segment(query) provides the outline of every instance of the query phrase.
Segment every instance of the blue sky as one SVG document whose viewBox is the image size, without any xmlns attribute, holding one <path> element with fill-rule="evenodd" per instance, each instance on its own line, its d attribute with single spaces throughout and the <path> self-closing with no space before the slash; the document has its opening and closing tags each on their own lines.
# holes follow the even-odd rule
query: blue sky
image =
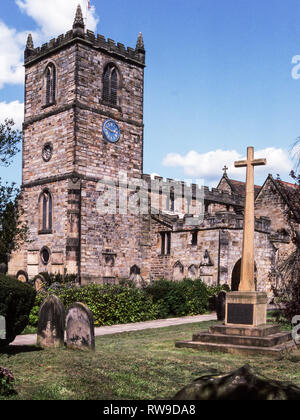
<svg viewBox="0 0 300 420">
<path fill-rule="evenodd" d="M 293 165 L 288 151 L 300 133 L 300 79 L 292 78 L 292 58 L 300 53 L 300 0 L 294 0 L 131 0 L 111 0 L 107 2 L 91 0 L 92 7 L 88 16 L 88 27 L 93 30 L 128 46 L 135 46 L 138 33 L 143 33 L 147 55 L 147 67 L 145 73 L 145 125 L 144 172 L 180 179 L 194 179 L 203 178 L 206 185 L 214 185 L 221 176 L 224 163 L 230 168 L 229 175 L 237 179 L 243 179 L 246 171 L 233 169 L 233 160 L 244 158 L 247 146 L 254 146 L 257 151 L 257 157 L 268 157 L 268 166 L 257 170 L 256 182 L 261 184 L 268 173 L 280 173 L 283 179 L 289 180 L 288 174 Z M 0 119 L 11 115 L 20 123 L 22 119 L 23 89 L 22 51 L 28 32 L 32 32 L 36 46 L 71 28 L 77 3 L 85 4 L 85 0 L 6 0 L 0 18 L 0 101 Z M 9 181 L 21 182 L 21 159 L 20 154 L 9 169 L 0 168 L 0 176 Z"/>
</svg>

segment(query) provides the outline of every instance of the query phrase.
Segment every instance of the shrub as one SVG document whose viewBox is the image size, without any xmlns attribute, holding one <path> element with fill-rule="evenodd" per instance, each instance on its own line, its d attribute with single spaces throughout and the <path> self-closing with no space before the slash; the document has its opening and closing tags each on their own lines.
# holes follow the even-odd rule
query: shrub
<svg viewBox="0 0 300 420">
<path fill-rule="evenodd" d="M 155 305 L 151 297 L 146 295 L 143 290 L 139 289 L 130 285 L 130 287 L 110 285 L 97 285 L 93 284 L 77 288 L 63 287 L 58 290 L 50 290 L 38 293 L 35 305 L 30 315 L 30 319 L 31 325 L 36 326 L 37 322 L 38 308 L 49 294 L 56 294 L 64 304 L 66 309 L 72 304 L 76 302 L 81 302 L 87 305 L 92 312 L 94 317 L 95 325 L 98 326 L 120 324 L 145 321 L 155 319 L 157 319 L 158 313 L 158 305 Z"/>
<path fill-rule="evenodd" d="M 36 327 L 38 323 L 38 316 L 39 308 L 46 297 L 50 294 L 54 294 L 60 298 L 66 309 L 72 304 L 76 302 L 81 302 L 87 305 L 93 314 L 96 326 L 110 325 L 137 322 L 174 317 L 197 315 L 205 313 L 209 308 L 209 298 L 225 288 L 222 286 L 210 287 L 200 280 L 195 280 L 185 279 L 180 282 L 176 282 L 165 280 L 160 280 L 142 289 L 138 289 L 133 282 L 124 281 L 119 285 L 98 285 L 94 284 L 80 287 L 70 287 L 70 285 L 64 285 L 60 288 L 56 289 L 49 289 L 38 293 L 35 303 L 30 315 L 30 325 Z"/>
<path fill-rule="evenodd" d="M 209 300 L 213 295 L 217 294 L 222 290 L 226 289 L 226 287 L 220 286 L 208 286 L 200 279 L 195 280 L 187 279 L 177 282 L 162 279 L 155 282 L 152 285 L 145 288 L 146 293 L 153 297 L 153 302 L 159 305 L 160 318 L 173 317 L 198 315 L 205 313 L 209 308 Z"/>
<path fill-rule="evenodd" d="M 275 301 L 282 309 L 285 317 L 290 323 L 294 316 L 300 315 L 300 231 L 299 233 L 299 239 L 296 250 L 280 265 L 276 273 L 275 269 L 271 272 L 270 277 L 272 284 L 272 290 L 274 294 Z"/>
<path fill-rule="evenodd" d="M 57 289 L 58 289 L 66 285 L 74 285 L 79 282 L 78 281 L 78 277 L 76 275 L 72 274 L 62 274 L 64 275 L 57 273 L 56 274 L 45 272 L 41 272 L 40 274 L 43 278 L 43 287 L 44 289 L 48 289 L 53 287 Z M 34 286 L 34 279 L 29 282 L 32 286 Z"/>
<path fill-rule="evenodd" d="M 0 339 L 0 347 L 7 345 L 13 341 L 17 335 L 21 334 L 24 329 L 28 325 L 30 312 L 35 302 L 36 292 L 30 285 L 24 284 L 13 278 L 2 275 L 0 275 L 0 315 L 6 318 L 6 339 Z"/>
<path fill-rule="evenodd" d="M 13 387 L 14 377 L 13 373 L 9 370 L 0 366 L 0 395 L 8 395 L 12 393 L 13 391 Z"/>
</svg>

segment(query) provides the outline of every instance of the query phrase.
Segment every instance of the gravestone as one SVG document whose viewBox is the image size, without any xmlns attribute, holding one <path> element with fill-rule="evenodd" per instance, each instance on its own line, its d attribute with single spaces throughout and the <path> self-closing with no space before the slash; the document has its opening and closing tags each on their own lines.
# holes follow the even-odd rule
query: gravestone
<svg viewBox="0 0 300 420">
<path fill-rule="evenodd" d="M 39 292 L 43 290 L 47 282 L 44 276 L 45 275 L 39 274 L 35 276 L 33 280 L 34 282 L 34 286 L 37 292 Z"/>
<path fill-rule="evenodd" d="M 225 320 L 226 308 L 226 292 L 222 291 L 218 294 L 216 301 L 216 306 L 217 318 L 219 321 L 223 321 Z"/>
<path fill-rule="evenodd" d="M 0 274 L 2 274 L 6 275 L 7 271 L 7 264 L 3 263 L 1 263 L 0 266 Z"/>
<path fill-rule="evenodd" d="M 0 315 L 0 340 L 5 340 L 6 338 L 6 321 L 5 317 L 4 317 Z"/>
<path fill-rule="evenodd" d="M 64 306 L 60 299 L 54 295 L 51 295 L 46 298 L 40 309 L 39 314 L 38 328 L 37 339 L 37 345 L 43 348 L 56 348 L 64 346 L 64 335 L 65 317 L 65 313 Z"/>
<path fill-rule="evenodd" d="M 93 315 L 87 306 L 81 303 L 73 303 L 69 308 L 67 312 L 66 320 L 67 342 L 67 347 L 72 349 L 87 350 L 95 350 L 95 343 L 94 322 Z"/>
</svg>

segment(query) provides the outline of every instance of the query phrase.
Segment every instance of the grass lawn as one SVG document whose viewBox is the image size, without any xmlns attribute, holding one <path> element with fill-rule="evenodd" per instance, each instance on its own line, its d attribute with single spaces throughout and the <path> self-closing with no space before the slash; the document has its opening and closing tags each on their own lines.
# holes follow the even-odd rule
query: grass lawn
<svg viewBox="0 0 300 420">
<path fill-rule="evenodd" d="M 133 332 L 101 337 L 96 337 L 96 353 L 80 352 L 66 349 L 52 350 L 41 350 L 34 347 L 12 347 L 5 353 L 0 354 L 0 365 L 12 370 L 15 376 L 15 388 L 18 394 L 8 399 L 76 399 L 125 400 L 170 399 L 181 389 L 194 380 L 213 369 L 223 372 L 229 372 L 248 363 L 258 372 L 269 378 L 284 381 L 291 381 L 300 387 L 300 357 L 298 353 L 278 361 L 271 358 L 259 356 L 239 356 L 217 353 L 209 353 L 186 349 L 177 349 L 174 345 L 174 341 L 191 339 L 192 335 L 202 329 L 208 329 L 212 322 L 197 324 L 192 324 L 138 332 Z"/>
</svg>

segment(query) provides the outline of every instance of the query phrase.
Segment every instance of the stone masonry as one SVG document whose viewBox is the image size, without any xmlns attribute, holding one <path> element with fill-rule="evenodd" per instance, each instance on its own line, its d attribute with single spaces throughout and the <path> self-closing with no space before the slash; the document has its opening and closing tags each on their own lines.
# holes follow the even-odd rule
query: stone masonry
<svg viewBox="0 0 300 420">
<path fill-rule="evenodd" d="M 29 229 L 29 240 L 19 251 L 12 254 L 9 265 L 9 275 L 18 276 L 23 271 L 30 279 L 42 272 L 76 274 L 82 283 L 116 283 L 122 278 L 141 278 L 146 283 L 163 277 L 179 281 L 185 277 L 202 278 L 208 285 L 227 284 L 231 287 L 238 272 L 241 257 L 245 184 L 228 178 L 225 172 L 217 188 L 210 190 L 206 187 L 192 186 L 189 198 L 184 195 L 185 184 L 157 178 L 160 188 L 148 203 L 148 214 L 120 211 L 120 195 L 123 191 L 119 175 L 121 170 L 131 181 L 131 189 L 124 194 L 129 201 L 139 190 L 139 185 L 146 185 L 150 197 L 151 176 L 143 174 L 143 142 L 144 132 L 143 113 L 145 52 L 142 34 L 138 38 L 136 48 L 127 48 L 122 44 L 85 30 L 81 11 L 79 6 L 72 30 L 35 49 L 31 35 L 29 35 L 25 52 L 25 118 L 23 128 L 23 143 L 22 204 Z M 255 233 L 257 290 L 270 292 L 268 276 L 276 261 L 291 252 L 293 247 L 284 216 L 286 205 L 273 177 L 269 176 L 263 187 L 256 187 L 256 228 Z M 107 191 L 107 179 L 116 183 L 116 214 L 98 211 L 98 203 Z M 108 119 L 118 123 L 120 131 L 119 142 L 105 141 L 102 129 Z M 191 227 L 187 222 L 188 216 L 196 201 L 197 192 L 202 199 L 201 213 L 203 220 Z M 103 92 L 107 89 L 106 69 L 112 68 L 117 81 L 111 81 L 109 87 L 114 95 L 109 102 Z"/>
</svg>

